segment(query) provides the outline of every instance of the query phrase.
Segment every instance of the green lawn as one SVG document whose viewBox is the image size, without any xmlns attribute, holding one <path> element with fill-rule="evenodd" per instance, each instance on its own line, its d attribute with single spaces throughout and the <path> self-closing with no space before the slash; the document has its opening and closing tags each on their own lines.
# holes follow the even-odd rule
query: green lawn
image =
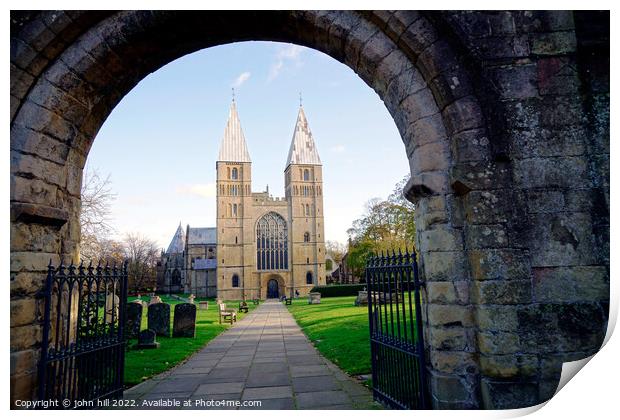
<svg viewBox="0 0 620 420">
<path fill-rule="evenodd" d="M 302 329 L 315 346 L 325 357 L 333 362 L 350 375 L 366 374 L 371 372 L 370 359 L 370 350 L 368 316 L 367 306 L 355 307 L 354 303 L 356 296 L 344 297 L 322 298 L 319 305 L 308 305 L 307 299 L 294 299 L 292 306 L 287 306 Z"/>
<path fill-rule="evenodd" d="M 219 324 L 218 309 L 213 299 L 197 299 L 196 303 L 200 300 L 209 300 L 209 310 L 201 310 L 197 308 L 196 331 L 196 338 L 176 338 L 156 337 L 161 346 L 157 349 L 138 350 L 133 348 L 137 340 L 135 339 L 129 340 L 128 347 L 125 356 L 125 385 L 129 387 L 137 384 L 155 375 L 168 370 L 186 359 L 223 331 L 230 327 L 230 324 Z M 174 305 L 184 302 L 174 299 L 170 299 L 162 295 L 162 301 L 171 304 L 171 331 L 173 324 Z M 147 313 L 143 310 L 141 329 L 147 329 Z M 231 307 L 238 308 L 238 301 L 226 301 Z M 242 319 L 246 314 L 238 313 L 238 320 Z M 249 302 L 250 311 L 256 307 Z M 136 299 L 129 298 L 128 302 Z M 149 297 L 142 297 L 143 301 Z"/>
</svg>

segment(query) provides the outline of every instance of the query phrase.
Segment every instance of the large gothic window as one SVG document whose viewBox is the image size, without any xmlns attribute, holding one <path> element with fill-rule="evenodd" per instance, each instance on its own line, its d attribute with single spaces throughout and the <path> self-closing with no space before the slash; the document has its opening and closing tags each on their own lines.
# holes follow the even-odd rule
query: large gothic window
<svg viewBox="0 0 620 420">
<path fill-rule="evenodd" d="M 286 222 L 283 217 L 274 212 L 269 212 L 258 220 L 257 227 L 257 270 L 284 270 L 288 269 L 288 235 Z"/>
</svg>

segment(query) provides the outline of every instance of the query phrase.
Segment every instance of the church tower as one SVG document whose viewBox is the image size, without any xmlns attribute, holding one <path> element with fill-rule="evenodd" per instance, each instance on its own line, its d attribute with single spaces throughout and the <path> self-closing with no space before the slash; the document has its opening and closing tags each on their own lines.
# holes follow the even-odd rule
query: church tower
<svg viewBox="0 0 620 420">
<path fill-rule="evenodd" d="M 320 158 L 302 106 L 300 105 L 298 115 L 285 169 L 285 193 L 289 208 L 288 214 L 291 233 L 291 288 L 289 296 L 296 290 L 305 295 L 314 285 L 325 285 L 325 261 L 322 166 Z"/>
<path fill-rule="evenodd" d="M 254 257 L 252 252 L 253 238 L 251 234 L 243 235 L 253 231 L 251 215 L 251 161 L 234 100 L 230 108 L 229 116 L 222 140 L 216 165 L 217 211 L 217 268 L 216 272 L 218 297 L 224 299 L 244 299 L 243 290 L 251 281 L 251 274 Z"/>
</svg>

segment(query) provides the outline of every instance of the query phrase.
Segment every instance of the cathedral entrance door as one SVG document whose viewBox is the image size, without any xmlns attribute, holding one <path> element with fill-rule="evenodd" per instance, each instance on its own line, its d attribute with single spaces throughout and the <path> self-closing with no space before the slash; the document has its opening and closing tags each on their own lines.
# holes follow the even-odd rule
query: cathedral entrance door
<svg viewBox="0 0 620 420">
<path fill-rule="evenodd" d="M 267 290 L 267 298 L 278 298 L 279 296 L 278 283 L 276 279 L 272 279 L 268 281 Z"/>
</svg>

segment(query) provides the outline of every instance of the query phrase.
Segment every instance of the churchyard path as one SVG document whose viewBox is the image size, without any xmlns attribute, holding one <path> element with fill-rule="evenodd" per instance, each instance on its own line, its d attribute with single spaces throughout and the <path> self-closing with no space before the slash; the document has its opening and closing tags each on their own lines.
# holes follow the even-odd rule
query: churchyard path
<svg viewBox="0 0 620 420">
<path fill-rule="evenodd" d="M 378 404 L 373 402 L 371 392 L 357 381 L 347 375 L 331 362 L 322 357 L 302 332 L 292 316 L 282 303 L 274 300 L 268 300 L 226 331 L 214 339 L 204 348 L 180 365 L 126 391 L 124 396 L 125 400 L 135 400 L 136 408 L 147 409 L 171 408 L 200 409 L 366 409 L 379 408 Z M 261 401 L 261 407 L 249 407 L 245 401 Z M 234 401 L 227 407 L 221 406 L 217 401 Z"/>
</svg>

